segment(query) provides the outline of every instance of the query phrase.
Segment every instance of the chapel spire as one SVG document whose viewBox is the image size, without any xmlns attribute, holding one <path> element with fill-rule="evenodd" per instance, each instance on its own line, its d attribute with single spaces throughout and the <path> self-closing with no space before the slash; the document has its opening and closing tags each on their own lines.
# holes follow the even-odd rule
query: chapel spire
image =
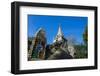
<svg viewBox="0 0 100 76">
<path fill-rule="evenodd" d="M 60 26 L 59 24 L 58 32 L 56 36 L 56 37 L 53 42 L 60 41 L 62 40 L 63 36 L 63 34 Z"/>
</svg>

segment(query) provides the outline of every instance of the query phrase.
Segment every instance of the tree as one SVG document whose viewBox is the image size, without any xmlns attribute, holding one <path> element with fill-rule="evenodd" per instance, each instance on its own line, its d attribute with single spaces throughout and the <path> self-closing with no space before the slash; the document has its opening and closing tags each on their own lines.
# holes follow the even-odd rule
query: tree
<svg viewBox="0 0 100 76">
<path fill-rule="evenodd" d="M 86 45 L 88 44 L 88 30 L 87 25 L 83 34 L 83 40 Z"/>
</svg>

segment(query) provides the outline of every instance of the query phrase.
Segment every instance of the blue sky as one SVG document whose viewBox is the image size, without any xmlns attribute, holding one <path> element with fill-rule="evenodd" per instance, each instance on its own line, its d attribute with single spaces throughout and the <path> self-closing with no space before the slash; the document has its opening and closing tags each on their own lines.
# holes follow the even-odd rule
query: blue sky
<svg viewBox="0 0 100 76">
<path fill-rule="evenodd" d="M 72 36 L 73 36 L 78 43 L 83 43 L 82 35 L 84 31 L 86 26 L 87 26 L 88 22 L 88 18 L 86 17 L 71 16 L 57 16 L 43 15 L 28 15 L 28 37 L 34 37 L 35 34 L 37 30 L 41 27 L 44 29 L 45 29 L 46 33 L 47 41 L 48 44 L 52 43 L 58 31 L 58 28 L 60 24 L 63 33 L 65 37 Z"/>
</svg>

